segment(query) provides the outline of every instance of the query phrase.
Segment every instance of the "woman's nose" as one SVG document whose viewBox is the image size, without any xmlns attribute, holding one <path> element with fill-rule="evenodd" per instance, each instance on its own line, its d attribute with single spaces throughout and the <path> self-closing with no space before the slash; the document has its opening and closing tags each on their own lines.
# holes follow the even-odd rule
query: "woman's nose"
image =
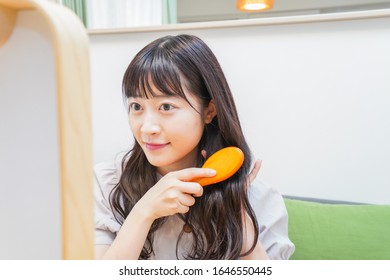
<svg viewBox="0 0 390 280">
<path fill-rule="evenodd" d="M 157 117 L 153 115 L 147 114 L 143 120 L 143 122 L 141 128 L 141 132 L 145 134 L 156 134 L 160 132 L 161 131 L 161 127 L 159 123 L 159 121 Z"/>
</svg>

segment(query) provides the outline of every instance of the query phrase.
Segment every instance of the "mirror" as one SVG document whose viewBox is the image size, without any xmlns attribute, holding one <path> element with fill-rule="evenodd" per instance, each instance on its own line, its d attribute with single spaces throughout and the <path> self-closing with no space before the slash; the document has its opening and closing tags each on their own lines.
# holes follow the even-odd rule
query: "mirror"
<svg viewBox="0 0 390 280">
<path fill-rule="evenodd" d="M 211 1 L 205 0 L 118 0 L 114 1 L 106 0 L 58 0 L 59 2 L 75 11 L 89 30 L 114 29 L 156 26 L 171 24 L 194 23 L 222 21 L 230 21 L 259 18 L 281 17 L 301 15 L 308 15 L 373 10 L 390 8 L 390 0 L 317 0 L 309 1 L 301 0 L 289 1 L 275 0 L 273 8 L 262 12 L 243 12 L 236 9 L 236 0 L 215 0 Z"/>
</svg>

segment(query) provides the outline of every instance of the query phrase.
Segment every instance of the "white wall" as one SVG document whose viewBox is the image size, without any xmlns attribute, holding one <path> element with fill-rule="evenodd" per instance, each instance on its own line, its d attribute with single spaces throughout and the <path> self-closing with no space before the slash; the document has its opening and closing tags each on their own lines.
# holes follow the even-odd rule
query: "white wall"
<svg viewBox="0 0 390 280">
<path fill-rule="evenodd" d="M 138 50 L 151 41 L 166 34 L 189 33 L 197 35 L 204 39 L 214 51 L 223 67 L 233 91 L 246 135 L 256 157 L 263 160 L 261 177 L 284 194 L 385 204 L 390 204 L 390 87 L 390 18 L 379 18 L 328 22 L 319 22 L 216 29 L 208 29 L 101 35 L 91 35 L 91 50 L 95 161 L 112 160 L 116 152 L 127 149 L 132 141 L 121 96 L 121 80 L 128 63 Z"/>
</svg>

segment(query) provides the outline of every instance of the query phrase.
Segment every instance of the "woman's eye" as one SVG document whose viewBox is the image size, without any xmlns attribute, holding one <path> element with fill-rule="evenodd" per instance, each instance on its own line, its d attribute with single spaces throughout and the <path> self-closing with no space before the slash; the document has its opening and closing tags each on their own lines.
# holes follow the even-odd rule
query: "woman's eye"
<svg viewBox="0 0 390 280">
<path fill-rule="evenodd" d="M 169 104 L 162 104 L 160 108 L 162 111 L 169 111 L 175 108 L 171 105 Z"/>
<path fill-rule="evenodd" d="M 131 103 L 130 106 L 130 110 L 139 111 L 142 109 L 141 105 L 137 103 Z"/>
</svg>

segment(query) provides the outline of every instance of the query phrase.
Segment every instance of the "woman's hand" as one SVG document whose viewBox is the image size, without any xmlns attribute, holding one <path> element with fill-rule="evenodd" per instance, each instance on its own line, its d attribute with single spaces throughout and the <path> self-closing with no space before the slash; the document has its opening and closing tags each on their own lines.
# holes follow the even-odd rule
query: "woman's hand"
<svg viewBox="0 0 390 280">
<path fill-rule="evenodd" d="M 210 177 L 215 176 L 215 170 L 203 168 L 190 168 L 168 173 L 163 177 L 151 188 L 146 193 L 135 205 L 125 220 L 113 243 L 109 246 L 97 247 L 97 257 L 107 259 L 138 259 L 141 252 L 151 226 L 155 219 L 165 216 L 173 215 L 177 213 L 186 213 L 195 202 L 194 196 L 201 196 L 203 193 L 203 188 L 197 183 L 191 182 L 194 178 L 201 177 Z"/>
<path fill-rule="evenodd" d="M 186 213 L 195 202 L 194 196 L 201 196 L 203 193 L 203 188 L 199 183 L 191 182 L 194 178 L 201 177 L 210 177 L 215 176 L 215 170 L 203 168 L 190 168 L 168 173 L 163 177 L 151 188 L 146 193 L 135 205 L 125 220 L 113 243 L 109 246 L 97 247 L 97 257 L 105 259 L 138 259 L 140 255 L 149 231 L 152 224 L 155 219 L 166 216 L 173 215 L 177 213 Z"/>
<path fill-rule="evenodd" d="M 256 160 L 253 167 L 251 171 L 248 175 L 248 184 L 246 185 L 250 186 L 256 178 L 261 168 L 262 161 L 260 160 Z"/>
<path fill-rule="evenodd" d="M 200 168 L 188 168 L 181 170 L 168 173 L 163 177 L 151 188 L 144 195 L 138 202 L 135 207 L 139 209 L 149 219 L 154 220 L 161 217 L 173 215 L 179 213 L 185 213 L 189 211 L 189 207 L 195 203 L 195 197 L 200 197 L 203 193 L 203 188 L 199 183 L 191 182 L 194 178 L 203 177 L 213 177 L 216 173 L 214 169 Z"/>
</svg>

